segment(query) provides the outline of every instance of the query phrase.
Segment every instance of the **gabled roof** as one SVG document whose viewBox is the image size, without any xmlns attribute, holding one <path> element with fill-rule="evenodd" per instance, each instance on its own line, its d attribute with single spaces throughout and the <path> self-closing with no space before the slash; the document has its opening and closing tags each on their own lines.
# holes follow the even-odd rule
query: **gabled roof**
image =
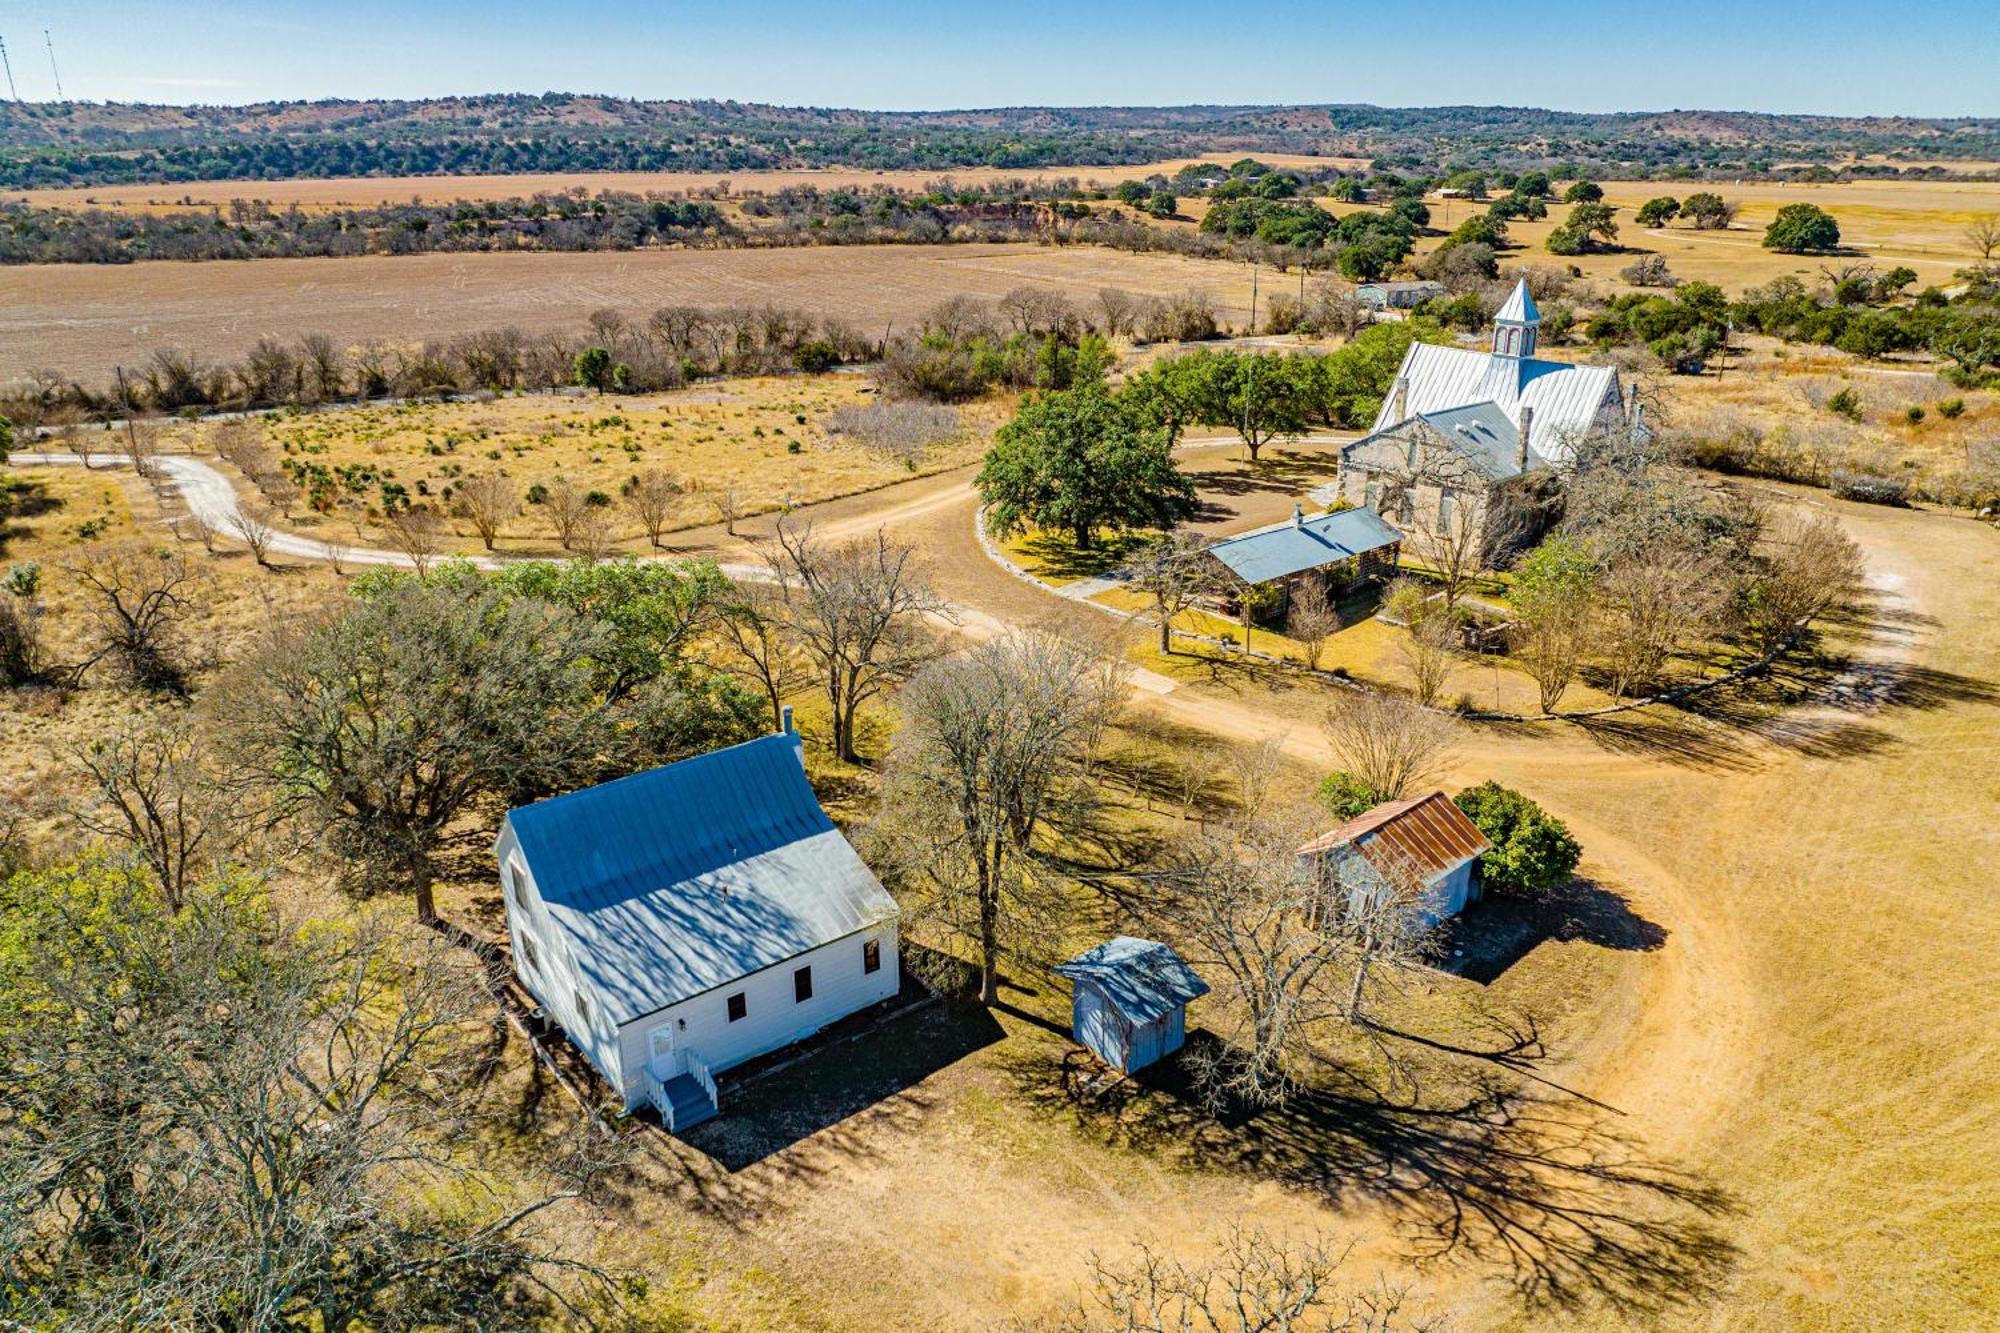
<svg viewBox="0 0 2000 1333">
<path fill-rule="evenodd" d="M 1541 318 L 1525 279 L 1520 279 L 1495 317 L 1495 322 L 1504 323 L 1539 324 Z"/>
<path fill-rule="evenodd" d="M 1417 417 L 1453 443 L 1457 451 L 1491 480 L 1503 480 L 1520 474 L 1519 433 L 1514 422 L 1491 401 L 1421 414 Z M 1530 450 L 1530 465 L 1546 463 Z"/>
<path fill-rule="evenodd" d="M 1415 342 L 1409 346 L 1397 375 L 1404 381 L 1404 409 L 1395 417 L 1397 393 L 1386 394 L 1371 431 L 1371 437 L 1420 415 L 1486 402 L 1494 404 L 1517 428 L 1523 406 L 1533 408 L 1530 445 L 1544 460 L 1567 461 L 1577 439 L 1592 427 L 1599 409 L 1619 383 L 1615 367 L 1574 365 L 1531 358 L 1498 357 L 1482 351 Z"/>
<path fill-rule="evenodd" d="M 1087 980 L 1100 987 L 1119 1012 L 1134 1025 L 1144 1024 L 1210 991 L 1206 983 L 1166 944 L 1120 935 L 1053 969 L 1073 980 Z"/>
<path fill-rule="evenodd" d="M 1383 803 L 1301 846 L 1301 854 L 1325 853 L 1351 847 L 1379 871 L 1393 876 L 1413 869 L 1428 884 L 1492 848 L 1491 842 L 1441 790 L 1422 797 Z"/>
<path fill-rule="evenodd" d="M 548 913 L 569 936 L 577 964 L 616 1024 L 629 1021 L 896 916 L 897 906 L 824 813 L 807 780 L 796 734 L 780 733 L 509 811 L 507 819 Z"/>
<path fill-rule="evenodd" d="M 1401 534 L 1371 509 L 1356 508 L 1299 520 L 1289 520 L 1213 543 L 1207 550 L 1246 583 L 1257 584 L 1323 566 L 1391 545 L 1403 539 Z"/>
</svg>

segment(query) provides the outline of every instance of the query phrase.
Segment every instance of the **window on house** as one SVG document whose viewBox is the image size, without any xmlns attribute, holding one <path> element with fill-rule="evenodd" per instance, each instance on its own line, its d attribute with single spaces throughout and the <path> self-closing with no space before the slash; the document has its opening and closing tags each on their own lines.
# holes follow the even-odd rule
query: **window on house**
<svg viewBox="0 0 2000 1333">
<path fill-rule="evenodd" d="M 881 951 L 879 941 L 869 940 L 864 943 L 863 950 L 863 959 L 864 973 L 873 973 L 879 971 L 881 966 Z"/>
<path fill-rule="evenodd" d="M 727 996 L 727 1021 L 734 1022 L 744 1019 L 747 1015 L 747 998 L 745 993 L 740 992 Z"/>
<path fill-rule="evenodd" d="M 1416 439 L 1412 438 L 1406 442 L 1406 468 L 1415 469 L 1418 461 L 1418 447 Z"/>
<path fill-rule="evenodd" d="M 1440 527 L 1448 531 L 1452 523 L 1455 497 L 1453 492 L 1446 490 L 1440 493 L 1438 513 Z"/>
<path fill-rule="evenodd" d="M 811 999 L 813 994 L 812 972 L 810 967 L 804 967 L 796 970 L 794 974 L 794 980 L 795 1002 L 802 1003 Z"/>
<path fill-rule="evenodd" d="M 584 995 L 580 992 L 573 992 L 573 1001 L 576 1012 L 579 1018 L 584 1025 L 588 1026 L 590 1022 L 590 1015 L 588 1003 Z"/>
<path fill-rule="evenodd" d="M 1364 489 L 1364 506 L 1372 510 L 1377 509 L 1379 498 L 1379 487 L 1371 481 Z"/>
<path fill-rule="evenodd" d="M 524 909 L 528 907 L 527 897 L 524 884 L 525 874 L 524 869 L 518 860 L 510 858 L 506 868 L 506 878 L 509 894 L 516 905 Z"/>
<path fill-rule="evenodd" d="M 533 939 L 524 935 L 521 938 L 522 956 L 528 968 L 537 972 L 541 971 L 537 950 Z"/>
<path fill-rule="evenodd" d="M 1413 521 L 1414 513 L 1413 497 L 1409 490 L 1404 490 L 1401 496 L 1398 507 L 1398 519 L 1401 524 L 1408 525 Z"/>
</svg>

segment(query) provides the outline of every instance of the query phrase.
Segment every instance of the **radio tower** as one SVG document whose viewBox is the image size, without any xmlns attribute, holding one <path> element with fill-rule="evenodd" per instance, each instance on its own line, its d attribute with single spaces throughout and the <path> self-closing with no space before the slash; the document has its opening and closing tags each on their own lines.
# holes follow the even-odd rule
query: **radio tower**
<svg viewBox="0 0 2000 1333">
<path fill-rule="evenodd" d="M 58 101 L 65 101 L 59 73 L 53 51 L 52 41 L 50 37 L 49 30 L 44 28 L 45 44 L 51 64 L 52 74 L 54 78 Z"/>
<path fill-rule="evenodd" d="M 0 38 L 0 66 L 4 66 L 11 99 L 20 102 L 11 71 L 11 62 L 7 55 L 4 40 Z"/>
</svg>

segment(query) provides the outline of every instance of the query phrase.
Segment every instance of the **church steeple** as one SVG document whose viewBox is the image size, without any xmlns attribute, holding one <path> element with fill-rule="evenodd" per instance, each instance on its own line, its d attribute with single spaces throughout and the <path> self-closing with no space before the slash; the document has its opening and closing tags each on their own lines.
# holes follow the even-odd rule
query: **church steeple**
<svg viewBox="0 0 2000 1333">
<path fill-rule="evenodd" d="M 1495 356 L 1519 359 L 1534 357 L 1537 345 L 1540 319 L 1539 312 L 1525 282 L 1522 278 L 1495 317 L 1492 350 Z"/>
</svg>

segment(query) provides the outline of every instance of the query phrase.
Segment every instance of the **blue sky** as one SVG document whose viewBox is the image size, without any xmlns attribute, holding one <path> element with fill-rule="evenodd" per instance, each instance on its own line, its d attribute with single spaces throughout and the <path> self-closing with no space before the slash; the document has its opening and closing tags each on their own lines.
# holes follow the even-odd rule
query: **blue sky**
<svg viewBox="0 0 2000 1333">
<path fill-rule="evenodd" d="M 546 0 L 435 0 L 421 5 L 366 1 L 0 0 L 0 27 L 22 96 L 40 100 L 54 95 L 41 29 L 50 27 L 70 97 L 170 102 L 552 90 L 896 109 L 1024 105 L 1315 102 L 1531 104 L 1576 110 L 1739 109 L 1843 114 L 2000 115 L 2000 0 L 1928 0 L 1923 5 L 1839 0 L 1653 0 L 1317 3 L 1217 3 L 1020 0 L 961 5 L 809 3 L 795 0 L 565 4 Z"/>
</svg>

